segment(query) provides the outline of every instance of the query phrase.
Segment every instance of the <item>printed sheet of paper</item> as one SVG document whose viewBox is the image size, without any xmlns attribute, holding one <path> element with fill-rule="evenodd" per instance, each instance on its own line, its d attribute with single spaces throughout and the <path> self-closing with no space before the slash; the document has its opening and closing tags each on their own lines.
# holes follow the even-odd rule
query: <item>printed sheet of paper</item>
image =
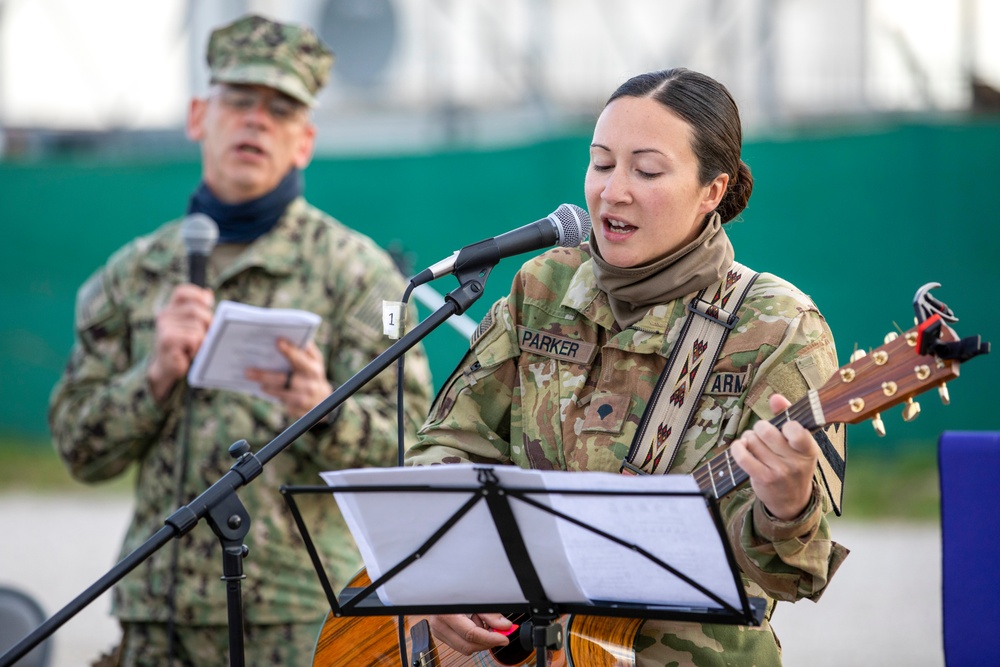
<svg viewBox="0 0 1000 667">
<path fill-rule="evenodd" d="M 737 608 L 741 607 L 740 592 L 726 556 L 721 536 L 715 526 L 703 495 L 643 495 L 621 496 L 552 494 L 551 499 L 555 509 L 607 534 L 638 547 Z M 682 606 L 697 608 L 719 608 L 718 603 L 648 557 L 567 521 L 559 521 L 559 529 L 564 549 L 582 588 L 591 600 Z M 568 473 L 546 480 L 548 489 L 597 491 L 698 492 L 697 482 L 689 475 L 665 475 L 630 477 L 603 473 Z"/>
<path fill-rule="evenodd" d="M 619 491 L 670 492 L 672 496 L 536 493 L 530 498 L 626 542 L 624 546 L 512 497 L 511 504 L 525 543 L 548 598 L 563 603 L 594 601 L 631 602 L 717 609 L 719 605 L 678 577 L 631 549 L 632 544 L 639 546 L 736 607 L 740 606 L 738 585 L 705 500 L 692 477 L 684 475 L 633 477 L 603 473 L 522 470 L 511 466 L 491 466 L 504 488 L 550 491 Z M 348 470 L 323 473 L 322 477 L 331 487 L 391 486 L 404 485 L 436 490 L 334 494 L 358 545 L 373 581 L 414 552 L 462 506 L 478 495 L 480 465 L 463 464 L 428 467 Z M 480 500 L 423 556 L 377 590 L 383 604 L 519 603 L 525 601 L 486 503 Z M 446 491 L 458 487 L 469 489 L 461 492 Z"/>
<path fill-rule="evenodd" d="M 298 347 L 304 347 L 313 336 L 321 321 L 318 315 L 304 310 L 265 308 L 252 306 L 224 300 L 218 306 L 206 336 L 189 370 L 188 381 L 191 386 L 232 390 L 254 395 L 270 400 L 275 400 L 261 392 L 257 383 L 246 380 L 245 373 L 250 368 L 280 371 L 287 371 L 290 367 L 288 361 L 276 348 L 277 338 L 285 338 Z"/>
</svg>

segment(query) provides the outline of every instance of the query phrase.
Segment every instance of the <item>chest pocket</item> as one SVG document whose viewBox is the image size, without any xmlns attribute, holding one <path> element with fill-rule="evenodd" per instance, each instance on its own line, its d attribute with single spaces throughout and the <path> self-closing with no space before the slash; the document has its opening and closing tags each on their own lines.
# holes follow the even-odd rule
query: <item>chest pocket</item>
<svg viewBox="0 0 1000 667">
<path fill-rule="evenodd" d="M 594 393 L 587 407 L 582 427 L 582 433 L 601 433 L 615 435 L 620 435 L 626 422 L 631 405 L 632 397 L 626 394 L 614 394 L 602 391 Z"/>
<path fill-rule="evenodd" d="M 674 473 L 691 473 L 709 458 L 727 447 L 735 437 L 742 414 L 742 404 L 739 397 L 703 395 L 700 400 L 670 469 Z"/>
</svg>

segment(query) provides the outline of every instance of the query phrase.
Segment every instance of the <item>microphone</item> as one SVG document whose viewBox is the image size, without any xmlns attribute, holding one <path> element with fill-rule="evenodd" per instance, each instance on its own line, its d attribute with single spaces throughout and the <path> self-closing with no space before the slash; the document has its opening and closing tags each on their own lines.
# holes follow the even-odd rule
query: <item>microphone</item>
<svg viewBox="0 0 1000 667">
<path fill-rule="evenodd" d="M 590 234 L 592 223 L 589 214 L 578 206 L 571 204 L 562 204 L 547 217 L 503 234 L 465 247 L 426 269 L 412 278 L 410 282 L 411 286 L 419 286 L 448 273 L 494 266 L 502 259 L 514 255 L 543 249 L 555 245 L 563 247 L 576 247 Z"/>
<path fill-rule="evenodd" d="M 219 231 L 216 222 L 206 215 L 201 213 L 194 213 L 186 217 L 181 226 L 180 232 L 188 256 L 189 278 L 190 282 L 200 287 L 206 287 L 206 273 L 207 261 L 215 245 L 219 235 Z"/>
</svg>

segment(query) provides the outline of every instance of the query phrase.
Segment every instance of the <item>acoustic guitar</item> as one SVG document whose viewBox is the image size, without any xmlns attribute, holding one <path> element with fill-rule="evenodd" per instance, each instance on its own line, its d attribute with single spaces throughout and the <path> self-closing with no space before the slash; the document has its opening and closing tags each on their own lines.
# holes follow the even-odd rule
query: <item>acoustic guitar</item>
<svg viewBox="0 0 1000 667">
<path fill-rule="evenodd" d="M 318 639 L 313 663 L 314 667 L 399 667 L 404 664 L 426 667 L 474 667 L 531 666 L 535 664 L 534 651 L 521 645 L 520 627 L 510 635 L 508 646 L 467 656 L 442 643 L 434 644 L 426 620 L 405 616 L 405 642 L 408 660 L 401 662 L 397 617 L 373 616 L 334 617 L 332 613 L 326 619 Z M 558 618 L 569 646 L 548 653 L 545 664 L 551 667 L 568 667 L 567 652 L 572 656 L 572 665 L 590 667 L 634 667 L 633 641 L 644 620 L 638 619 L 572 615 L 566 615 Z M 348 588 L 360 588 L 372 583 L 363 570 L 348 584 Z M 518 625 L 528 618 L 508 617 Z"/>
<path fill-rule="evenodd" d="M 909 422 L 920 411 L 912 398 L 936 386 L 945 405 L 949 402 L 945 383 L 958 377 L 960 363 L 989 351 L 989 343 L 980 342 L 979 335 L 960 340 L 944 320 L 956 321 L 950 310 L 925 292 L 932 284 L 917 292 L 934 314 L 902 335 L 888 334 L 884 344 L 870 353 L 858 352 L 825 383 L 770 421 L 777 426 L 794 419 L 813 432 L 833 423 L 856 423 L 872 418 L 877 432 L 884 435 L 880 412 L 904 402 L 903 418 Z M 523 647 L 518 631 L 511 633 L 509 646 L 466 656 L 441 643 L 433 642 L 427 621 L 405 617 L 405 649 L 408 660 L 401 661 L 396 617 L 374 616 L 335 617 L 331 611 L 321 630 L 314 658 L 313 667 L 397 667 L 402 664 L 424 667 L 470 667 L 535 666 L 533 650 Z M 633 643 L 645 620 L 568 614 L 557 620 L 563 627 L 564 646 L 547 654 L 545 663 L 554 667 L 635 667 Z M 692 473 L 702 491 L 718 499 L 750 479 L 725 450 Z M 347 586 L 362 587 L 371 583 L 364 570 Z"/>
</svg>

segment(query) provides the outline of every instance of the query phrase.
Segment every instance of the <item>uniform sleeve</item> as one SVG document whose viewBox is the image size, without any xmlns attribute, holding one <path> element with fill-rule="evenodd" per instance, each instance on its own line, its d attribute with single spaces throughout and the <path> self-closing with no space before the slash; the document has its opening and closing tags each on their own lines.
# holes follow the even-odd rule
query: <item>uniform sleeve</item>
<svg viewBox="0 0 1000 667">
<path fill-rule="evenodd" d="M 103 481 L 119 475 L 155 441 L 162 428 L 171 405 L 181 400 L 178 392 L 174 392 L 165 405 L 156 405 L 146 381 L 147 359 L 130 359 L 128 339 L 131 334 L 124 307 L 116 296 L 113 265 L 92 276 L 79 290 L 75 315 L 75 341 L 67 367 L 52 393 L 48 418 L 55 447 L 74 477 L 85 482 Z"/>
<path fill-rule="evenodd" d="M 418 442 L 406 454 L 406 465 L 424 465 L 465 462 L 510 464 L 510 430 L 512 398 L 517 376 L 515 339 L 511 334 L 510 315 L 506 299 L 501 299 L 491 308 L 473 339 L 472 347 L 442 388 L 423 427 L 418 434 Z"/>
<path fill-rule="evenodd" d="M 748 486 L 734 492 L 723 500 L 721 507 L 731 542 L 735 547 L 736 557 L 744 573 L 775 599 L 790 601 L 805 598 L 817 600 L 848 552 L 844 547 L 831 540 L 827 515 L 832 507 L 818 472 L 814 478 L 812 499 L 802 514 L 793 521 L 781 521 L 771 515 Z M 791 323 L 783 340 L 761 364 L 748 393 L 741 432 L 751 427 L 757 420 L 773 418 L 767 401 L 773 393 L 779 393 L 794 402 L 803 397 L 810 389 L 819 388 L 837 369 L 836 353 L 832 334 L 819 312 L 812 308 L 800 313 Z M 843 431 L 835 432 L 830 428 L 830 438 L 843 437 Z"/>
<path fill-rule="evenodd" d="M 339 263 L 341 269 L 330 292 L 347 295 L 331 325 L 333 336 L 326 364 L 329 382 L 336 388 L 345 383 L 396 342 L 382 334 L 382 301 L 398 301 L 403 295 L 405 282 L 387 255 L 366 245 L 355 247 L 354 261 Z M 397 363 L 392 364 L 363 386 L 300 441 L 323 469 L 397 465 L 399 451 L 399 436 L 397 406 Z M 415 442 L 416 431 L 424 420 L 430 405 L 432 384 L 428 359 L 422 346 L 418 344 L 405 353 L 403 380 L 404 449 Z M 417 320 L 416 309 L 410 306 L 407 316 L 410 328 Z"/>
</svg>

